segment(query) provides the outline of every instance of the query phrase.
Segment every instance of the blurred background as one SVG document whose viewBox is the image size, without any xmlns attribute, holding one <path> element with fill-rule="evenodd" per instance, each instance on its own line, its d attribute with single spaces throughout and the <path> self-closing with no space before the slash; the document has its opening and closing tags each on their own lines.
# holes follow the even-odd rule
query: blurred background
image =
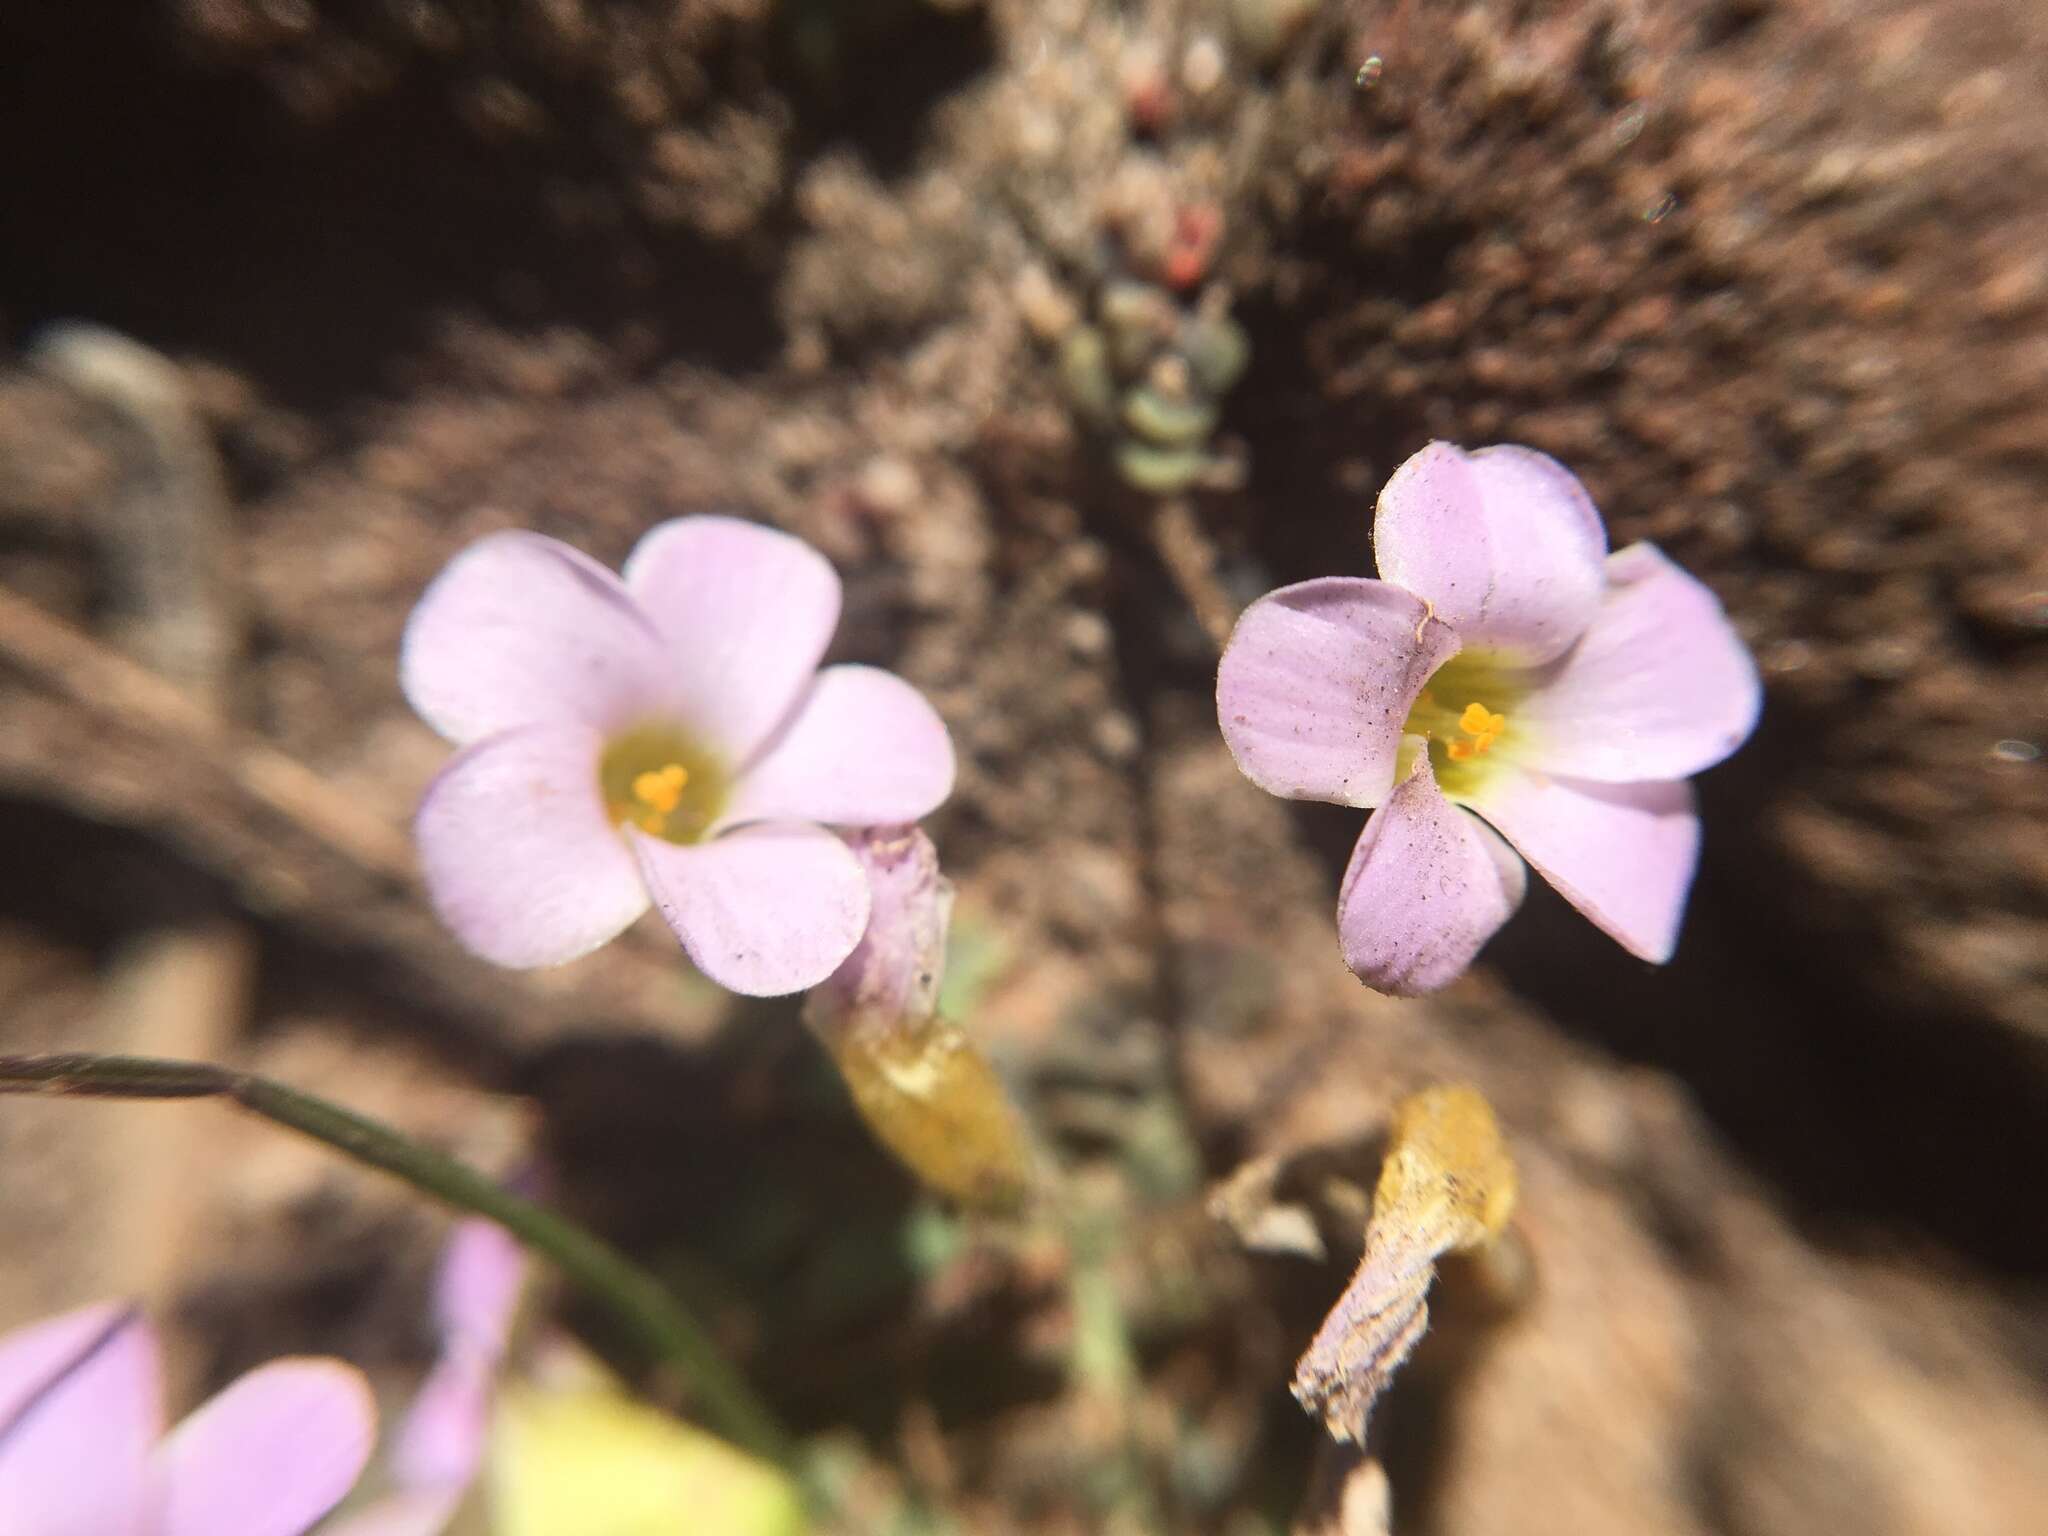
<svg viewBox="0 0 2048 1536">
<path fill-rule="evenodd" d="M 1367 1147 L 1394 1100 L 1429 1082 L 1475 1082 L 1498 1108 L 1520 1169 L 1530 1292 L 1509 1320 L 1462 1315 L 1455 1291 L 1374 1425 L 1403 1533 L 1938 1536 L 2039 1530 L 2048 1486 L 2048 8 L 2022 0 L 72 0 L 0 10 L 0 1051 L 127 1050 L 239 1062 L 359 1107 L 496 1172 L 542 1159 L 564 1204 L 670 1278 L 793 1425 L 847 1445 L 876 1531 L 1285 1532 L 1320 1434 L 1284 1393 L 1291 1365 L 1356 1256 L 1248 1255 L 1206 1201 L 1246 1159 Z M 740 1003 L 691 978 L 658 922 L 560 972 L 501 974 L 465 956 L 426 910 L 404 828 L 444 750 L 398 696 L 395 646 L 411 602 L 453 552 L 493 528 L 535 527 L 615 564 L 652 522 L 707 507 L 741 510 L 811 539 L 848 583 L 836 658 L 886 663 L 927 690 L 955 733 L 961 787 L 929 827 L 960 893 L 947 998 L 1006 1074 L 1075 1194 L 1062 1225 L 992 1231 L 927 1199 L 870 1141 L 790 1002 Z M 1649 537 L 1714 586 L 1761 661 L 1768 705 L 1756 740 L 1704 780 L 1705 862 L 1675 963 L 1634 962 L 1540 886 L 1469 979 L 1422 1002 L 1366 993 L 1339 962 L 1331 914 L 1356 815 L 1281 804 L 1239 778 L 1214 728 L 1216 640 L 1240 605 L 1279 582 L 1368 569 L 1371 496 L 1429 438 L 1535 445 L 1582 475 L 1620 544 Z M 282 1350 L 344 1353 L 401 1401 L 430 1357 L 426 1281 L 446 1220 L 406 1191 L 217 1108 L 0 1101 L 0 1328 L 110 1293 L 144 1296 L 169 1331 L 180 1400 Z"/>
</svg>

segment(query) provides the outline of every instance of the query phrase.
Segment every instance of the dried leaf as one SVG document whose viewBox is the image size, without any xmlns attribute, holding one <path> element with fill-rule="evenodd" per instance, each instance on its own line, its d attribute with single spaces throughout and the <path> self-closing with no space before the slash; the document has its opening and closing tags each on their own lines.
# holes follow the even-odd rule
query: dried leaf
<svg viewBox="0 0 2048 1536">
<path fill-rule="evenodd" d="M 1484 1246 L 1504 1230 L 1515 1200 L 1517 1177 L 1490 1106 L 1474 1088 L 1459 1085 L 1428 1089 L 1404 1100 L 1395 1108 L 1360 1267 L 1297 1365 L 1292 1391 L 1305 1408 L 1320 1416 L 1333 1439 L 1362 1444 L 1373 1404 L 1428 1327 L 1426 1297 L 1439 1255 Z"/>
</svg>

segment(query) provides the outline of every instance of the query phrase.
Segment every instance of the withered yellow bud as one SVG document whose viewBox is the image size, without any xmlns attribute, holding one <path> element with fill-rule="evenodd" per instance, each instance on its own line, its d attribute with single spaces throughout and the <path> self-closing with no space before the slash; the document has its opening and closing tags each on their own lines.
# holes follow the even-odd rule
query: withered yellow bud
<svg viewBox="0 0 2048 1536">
<path fill-rule="evenodd" d="M 1015 1209 L 1029 1190 L 1031 1163 L 1023 1122 L 991 1065 L 958 1023 L 938 1017 L 937 1007 L 952 897 L 931 842 L 918 827 L 848 833 L 847 842 L 868 872 L 872 898 L 868 929 L 847 961 L 805 999 L 804 1018 L 838 1066 L 856 1107 L 878 1140 L 929 1187 L 967 1206 L 990 1211 Z"/>
<path fill-rule="evenodd" d="M 1305 1408 L 1319 1415 L 1334 1439 L 1362 1444 L 1373 1403 L 1427 1329 L 1426 1296 L 1441 1254 L 1483 1247 L 1504 1232 L 1516 1201 L 1517 1177 L 1490 1105 L 1475 1088 L 1457 1085 L 1427 1089 L 1399 1102 L 1394 1112 L 1358 1270 L 1297 1365 L 1292 1391 Z"/>
<path fill-rule="evenodd" d="M 1471 1248 L 1501 1233 L 1513 1211 L 1518 1179 L 1489 1102 L 1474 1088 L 1464 1084 L 1425 1089 L 1397 1103 L 1389 1127 L 1387 1151 L 1375 1192 L 1368 1247 L 1375 1232 L 1389 1237 L 1396 1231 L 1420 1231 L 1443 1237 L 1437 1253 Z"/>
</svg>

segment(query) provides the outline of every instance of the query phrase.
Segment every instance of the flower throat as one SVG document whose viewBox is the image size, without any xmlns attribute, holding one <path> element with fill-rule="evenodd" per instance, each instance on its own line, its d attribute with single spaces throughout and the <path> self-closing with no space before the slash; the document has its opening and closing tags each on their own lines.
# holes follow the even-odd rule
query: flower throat
<svg viewBox="0 0 2048 1536">
<path fill-rule="evenodd" d="M 1397 780 L 1405 778 L 1414 767 L 1414 754 L 1426 746 L 1434 776 L 1446 795 L 1470 794 L 1489 776 L 1505 751 L 1512 751 L 1514 713 L 1526 694 L 1526 684 L 1512 672 L 1485 658 L 1460 655 L 1443 664 L 1418 696 L 1403 726 L 1403 744 L 1397 763 Z"/>
<path fill-rule="evenodd" d="M 730 794 L 730 774 L 714 756 L 677 729 L 666 725 L 643 725 L 623 733 L 608 744 L 600 762 L 599 779 L 608 819 L 622 828 L 630 826 L 652 836 L 685 846 L 700 841 L 721 816 Z"/>
</svg>

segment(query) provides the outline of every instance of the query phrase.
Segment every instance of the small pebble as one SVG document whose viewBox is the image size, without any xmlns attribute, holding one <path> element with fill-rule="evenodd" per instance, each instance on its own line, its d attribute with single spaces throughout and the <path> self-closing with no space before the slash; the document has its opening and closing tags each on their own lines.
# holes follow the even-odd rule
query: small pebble
<svg viewBox="0 0 2048 1536">
<path fill-rule="evenodd" d="M 1043 265 L 1032 261 L 1020 271 L 1013 286 L 1013 295 L 1025 322 L 1041 341 L 1054 341 L 1065 335 L 1078 321 L 1078 308 L 1073 298 L 1050 274 Z"/>
<path fill-rule="evenodd" d="M 1098 613 L 1084 611 L 1070 615 L 1065 624 L 1064 637 L 1069 650 L 1078 657 L 1093 659 L 1107 655 L 1113 639 L 1110 623 Z"/>
<path fill-rule="evenodd" d="M 1187 399 L 1193 392 L 1193 376 L 1188 359 L 1173 353 L 1166 353 L 1155 359 L 1146 372 L 1146 382 L 1149 387 L 1170 399 L 1178 401 Z"/>
<path fill-rule="evenodd" d="M 1106 758 L 1114 762 L 1128 761 L 1136 756 L 1142 744 L 1142 738 L 1135 722 L 1130 716 L 1119 711 L 1112 711 L 1099 716 L 1093 724 L 1092 733 L 1096 747 Z"/>
<path fill-rule="evenodd" d="M 1181 68 L 1182 84 L 1191 95 L 1197 97 L 1205 96 L 1221 84 L 1225 76 L 1227 60 L 1223 46 L 1213 35 L 1204 34 L 1191 41 L 1184 53 Z"/>
<path fill-rule="evenodd" d="M 882 512 L 897 513 L 906 511 L 916 504 L 922 493 L 922 482 L 913 465 L 893 455 L 881 455 L 869 461 L 860 471 L 857 482 L 857 493 L 869 507 Z"/>
</svg>

